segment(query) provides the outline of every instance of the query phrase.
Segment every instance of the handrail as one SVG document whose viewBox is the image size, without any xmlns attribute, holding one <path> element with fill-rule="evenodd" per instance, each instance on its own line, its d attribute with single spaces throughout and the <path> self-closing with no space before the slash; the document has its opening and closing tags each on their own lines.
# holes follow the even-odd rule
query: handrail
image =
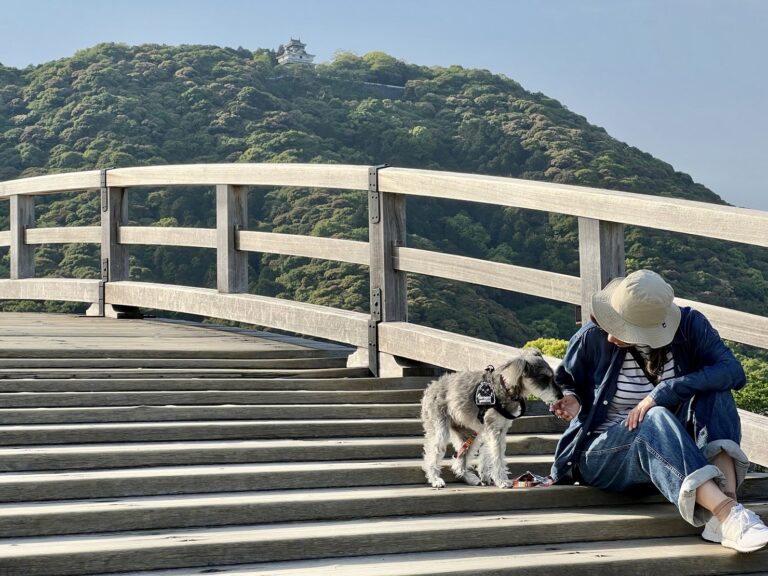
<svg viewBox="0 0 768 576">
<path fill-rule="evenodd" d="M 416 273 L 488 286 L 547 298 L 577 305 L 581 303 L 581 279 L 578 277 L 495 262 L 423 250 L 401 247 L 396 247 L 393 256 L 395 270 Z"/>
<path fill-rule="evenodd" d="M 562 213 L 579 217 L 582 264 L 581 275 L 574 276 L 406 247 L 395 241 L 385 259 L 391 275 L 416 273 L 490 286 L 584 306 L 588 294 L 612 266 L 620 271 L 623 258 L 623 229 L 616 222 L 724 239 L 760 246 L 768 246 L 768 213 L 705 203 L 560 184 L 487 176 L 390 167 L 377 173 L 376 191 L 386 197 L 410 195 L 461 200 Z M 101 188 L 114 193 L 130 187 L 161 186 L 215 186 L 232 195 L 245 186 L 288 186 L 342 189 L 371 189 L 371 171 L 367 166 L 308 164 L 200 164 L 125 168 L 58 174 L 0 182 L 0 198 L 18 198 L 16 210 L 29 220 L 29 196 Z M 245 226 L 235 226 L 229 249 L 242 267 L 242 254 L 254 251 L 335 260 L 379 267 L 381 259 L 373 258 L 371 242 L 248 231 Z M 128 226 L 126 222 L 116 222 L 111 243 L 121 247 L 120 258 L 125 258 L 128 245 L 139 244 L 220 249 L 222 230 L 212 229 Z M 12 231 L 0 231 L 0 246 L 9 246 L 27 260 L 18 279 L 27 278 L 31 251 L 25 247 L 45 243 L 88 242 L 105 244 L 104 226 L 35 229 L 26 223 L 18 240 Z M 679 300 L 680 305 L 691 305 L 703 310 L 727 338 L 768 348 L 768 318 L 695 302 Z M 610 231 L 619 249 L 605 243 Z M 128 279 L 113 277 L 111 281 Z"/>
<path fill-rule="evenodd" d="M 118 231 L 118 242 L 127 245 L 156 245 L 205 248 L 216 248 L 216 229 L 211 229 L 167 227 L 119 226 Z"/>
<path fill-rule="evenodd" d="M 566 214 L 574 216 L 696 235 L 768 247 L 768 212 L 694 201 L 554 183 L 489 176 L 399 168 L 389 168 L 380 173 L 379 190 L 383 192 L 477 202 Z"/>
<path fill-rule="evenodd" d="M 101 231 L 99 227 L 93 226 L 73 226 L 74 227 L 38 228 L 29 228 L 25 230 L 25 242 L 28 244 L 46 244 L 69 243 L 99 243 L 101 240 Z"/>
<path fill-rule="evenodd" d="M 0 198 L 6 198 L 16 195 L 43 195 L 53 193 L 86 190 L 98 190 L 101 185 L 101 171 L 93 170 L 91 171 L 66 173 L 32 177 L 0 182 Z"/>
<path fill-rule="evenodd" d="M 235 321 L 270 327 L 278 327 L 284 330 L 332 340 L 358 347 L 366 347 L 368 340 L 368 315 L 362 313 L 250 294 L 222 294 L 213 289 L 199 288 L 130 281 L 122 282 L 108 282 L 105 287 L 105 299 L 113 304 L 165 310 Z"/>
<path fill-rule="evenodd" d="M 240 250 L 251 252 L 261 252 L 324 259 L 365 265 L 369 265 L 370 259 L 368 243 L 359 241 L 289 234 L 271 233 L 251 231 L 236 231 L 236 242 Z"/>
<path fill-rule="evenodd" d="M 368 188 L 368 168 L 364 166 L 324 164 L 197 164 L 189 165 L 155 166 L 112 169 L 107 172 L 107 187 L 169 186 L 190 185 L 212 186 L 219 185 L 312 187 L 359 190 Z"/>
</svg>

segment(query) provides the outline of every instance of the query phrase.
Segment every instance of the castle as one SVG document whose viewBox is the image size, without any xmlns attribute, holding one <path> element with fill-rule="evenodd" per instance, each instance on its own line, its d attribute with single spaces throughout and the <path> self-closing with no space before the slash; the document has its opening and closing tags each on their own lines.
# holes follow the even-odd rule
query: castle
<svg viewBox="0 0 768 576">
<path fill-rule="evenodd" d="M 277 57 L 278 63 L 282 65 L 291 63 L 308 64 L 313 64 L 314 55 L 308 54 L 305 50 L 306 44 L 302 43 L 299 39 L 295 39 L 291 38 L 289 43 L 286 46 L 280 45 L 277 51 Z"/>
</svg>

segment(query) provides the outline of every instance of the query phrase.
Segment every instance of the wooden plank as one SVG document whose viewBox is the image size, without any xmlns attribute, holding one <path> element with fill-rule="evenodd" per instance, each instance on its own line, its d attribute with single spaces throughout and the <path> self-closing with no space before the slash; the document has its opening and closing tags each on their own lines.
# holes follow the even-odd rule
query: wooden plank
<svg viewBox="0 0 768 576">
<path fill-rule="evenodd" d="M 579 233 L 579 254 L 581 286 L 581 318 L 583 323 L 589 321 L 591 313 L 591 303 L 592 295 L 607 285 L 613 278 L 625 276 L 624 225 L 612 222 L 602 221 L 580 217 L 578 221 Z"/>
<path fill-rule="evenodd" d="M 11 232 L 10 230 L 6 230 L 4 231 L 0 231 L 0 247 L 6 246 L 10 246 L 11 244 Z"/>
<path fill-rule="evenodd" d="M 221 294 L 214 290 L 180 286 L 131 282 L 110 282 L 105 286 L 106 303 L 172 311 L 236 321 L 319 337 L 360 347 L 367 346 L 367 329 L 368 315 L 316 305 L 247 294 Z"/>
<path fill-rule="evenodd" d="M 368 243 L 359 241 L 289 234 L 272 233 L 252 231 L 239 231 L 237 235 L 238 243 L 238 249 L 244 251 L 271 253 L 322 259 L 368 265 L 370 260 Z"/>
<path fill-rule="evenodd" d="M 60 192 L 87 190 L 98 190 L 100 186 L 101 170 L 93 170 L 92 171 L 76 172 L 32 177 L 0 182 L 0 198 L 16 195 L 36 195 Z"/>
<path fill-rule="evenodd" d="M 35 212 L 34 197 L 15 195 L 10 197 L 10 232 L 11 236 L 10 251 L 10 275 L 11 279 L 33 278 L 35 273 L 34 250 L 30 245 L 25 243 L 25 233 L 27 229 L 35 227 Z"/>
<path fill-rule="evenodd" d="M 224 497 L 220 494 L 180 495 L 165 495 L 153 498 L 128 498 L 115 501 L 55 502 L 20 504 L 0 516 L 8 521 L 0 522 L 0 537 L 129 530 L 247 524 L 258 518 L 260 523 L 401 516 L 522 509 L 626 504 L 638 500 L 643 503 L 661 499 L 619 497 L 604 491 L 574 487 L 558 487 L 553 490 L 480 490 L 467 486 L 456 485 L 447 490 L 425 490 L 423 486 L 396 486 L 365 488 L 334 488 L 322 490 L 301 490 L 234 493 Z"/>
<path fill-rule="evenodd" d="M 756 576 L 765 576 L 765 553 L 738 554 L 725 547 L 702 541 L 699 537 L 653 538 L 631 540 L 594 542 L 580 542 L 526 546 L 497 547 L 480 551 L 476 549 L 399 554 L 364 556 L 254 564 L 237 566 L 241 574 L 257 574 L 261 576 L 315 576 L 319 574 L 331 574 L 335 576 L 460 576 L 497 575 L 512 576 L 550 576 L 560 574 L 571 576 L 618 575 L 625 576 L 647 576 L 651 574 L 673 574 L 677 576 L 701 576 L 705 574 L 752 574 Z M 202 575 L 205 569 L 199 569 L 188 573 Z M 589 527 L 583 527 L 583 534 L 589 535 Z M 569 526 L 560 526 L 564 530 L 575 530 Z M 621 528 L 615 528 L 617 536 L 622 533 Z"/>
<path fill-rule="evenodd" d="M 428 517 L 407 517 L 373 522 L 366 519 L 315 522 L 303 525 L 288 523 L 161 531 L 129 531 L 95 537 L 91 534 L 11 540 L 0 550 L 0 565 L 12 567 L 17 575 L 38 576 L 93 574 L 105 570 L 133 571 L 181 568 L 192 569 L 236 561 L 261 563 L 257 571 L 236 569 L 240 574 L 327 575 L 393 575 L 405 573 L 392 569 L 399 554 L 411 553 L 407 574 L 524 574 L 529 575 L 556 574 L 563 570 L 564 557 L 568 563 L 568 574 L 654 574 L 665 569 L 674 574 L 692 574 L 750 572 L 766 567 L 764 555 L 759 552 L 737 556 L 732 551 L 706 543 L 693 546 L 689 537 L 687 554 L 672 553 L 665 538 L 697 536 L 701 529 L 682 522 L 675 508 L 663 503 L 619 508 L 594 507 L 570 511 L 524 511 L 513 514 L 483 513 Z M 623 553 L 634 539 L 643 539 L 644 555 L 634 554 L 628 567 Z M 423 553 L 433 551 L 452 555 L 452 561 L 432 561 L 425 572 L 415 568 L 427 568 Z M 308 559 L 314 570 L 288 569 L 287 562 Z M 463 551 L 474 556 L 472 563 L 458 561 L 457 555 Z M 522 546 L 548 546 L 548 551 L 520 550 Z M 343 558 L 327 562 L 324 568 L 316 562 L 318 558 Z M 354 570 L 343 570 L 345 560 L 352 560 Z M 695 553 L 701 548 L 717 549 L 717 553 Z M 754 506 L 758 514 L 765 512 L 765 504 Z M 518 547 L 514 556 L 506 547 L 511 546 Z M 457 532 L 463 534 L 461 539 L 450 538 Z M 506 569 L 498 560 L 503 553 Z M 493 550 L 477 552 L 483 546 Z M 276 567 L 268 562 L 284 562 Z M 579 542 L 573 544 L 575 533 Z"/>
<path fill-rule="evenodd" d="M 750 345 L 768 349 L 768 317 L 761 316 L 689 300 L 676 298 L 674 302 L 680 306 L 689 306 L 699 311 L 707 317 L 723 338 Z"/>
<path fill-rule="evenodd" d="M 556 273 L 460 256 L 409 248 L 397 247 L 394 250 L 394 267 L 400 271 L 422 274 L 476 284 L 533 295 L 578 305 L 581 305 L 581 278 Z"/>
<path fill-rule="evenodd" d="M 127 187 L 136 186 L 210 185 L 279 186 L 313 187 L 366 190 L 368 186 L 368 166 L 311 164 L 279 164 L 202 164 L 121 168 L 110 170 L 107 174 L 107 186 Z"/>
<path fill-rule="evenodd" d="M 768 468 L 768 445 L 765 440 L 768 439 L 768 417 L 739 409 L 739 414 L 741 419 L 742 437 L 741 445 L 751 462 Z"/>
<path fill-rule="evenodd" d="M 379 189 L 385 192 L 486 203 L 538 210 L 697 235 L 768 247 L 768 212 L 678 199 L 612 191 L 594 188 L 499 177 L 389 167 L 379 172 Z"/>
<path fill-rule="evenodd" d="M 102 206 L 101 217 L 101 242 L 102 276 L 105 281 L 120 281 L 128 279 L 129 267 L 129 259 L 127 246 L 119 243 L 118 236 L 120 227 L 127 224 L 128 218 L 127 212 L 128 208 L 127 193 L 124 188 L 106 188 L 106 195 L 102 194 L 102 202 L 106 201 L 106 206 Z"/>
<path fill-rule="evenodd" d="M 100 357 L 145 359 L 152 358 L 231 358 L 252 359 L 304 357 L 314 357 L 337 352 L 339 348 L 326 343 L 289 338 L 274 334 L 214 325 L 167 320 L 122 320 L 61 314 L 3 312 L 0 316 L 0 355 L 4 358 L 96 358 Z M 54 279 L 37 279 L 33 280 L 15 281 L 17 285 L 36 283 L 69 283 L 81 281 Z M 99 280 L 85 280 L 89 283 Z"/>
<path fill-rule="evenodd" d="M 371 297 L 371 313 L 383 322 L 398 321 L 407 321 L 407 299 L 406 274 L 394 268 L 393 253 L 396 247 L 405 245 L 406 233 L 405 197 L 392 194 L 379 193 L 378 200 L 379 219 L 369 218 L 370 277 Z M 380 299 L 376 299 L 373 293 L 376 289 L 380 290 Z M 374 207 L 370 204 L 376 202 L 372 199 L 369 203 L 369 211 Z M 380 305 L 380 309 L 376 312 L 375 307 Z"/>
<path fill-rule="evenodd" d="M 391 322 L 379 324 L 379 348 L 381 352 L 414 360 L 458 371 L 465 370 L 483 370 L 488 364 L 499 365 L 519 353 L 517 348 L 405 322 Z M 560 359 L 546 357 L 548 363 L 554 368 L 560 364 Z"/>
<path fill-rule="evenodd" d="M 98 301 L 99 285 L 99 280 L 66 279 L 56 278 L 30 278 L 22 279 L 0 280 L 0 299 L 7 300 L 17 299 L 22 300 L 45 300 L 60 301 L 93 302 Z"/>
<path fill-rule="evenodd" d="M 165 227 L 120 226 L 118 236 L 120 244 L 133 245 L 153 245 L 208 248 L 216 248 L 216 229 Z"/>
<path fill-rule="evenodd" d="M 242 186 L 224 185 L 216 185 L 217 243 L 217 287 L 219 291 L 224 293 L 247 292 L 248 286 L 248 256 L 246 252 L 242 252 L 236 248 L 236 239 L 237 231 L 247 227 L 247 188 Z"/>
<path fill-rule="evenodd" d="M 71 243 L 100 243 L 101 239 L 101 228 L 98 226 L 82 226 L 74 227 L 40 228 L 35 228 L 27 229 L 25 237 L 27 244 L 48 244 Z"/>
</svg>

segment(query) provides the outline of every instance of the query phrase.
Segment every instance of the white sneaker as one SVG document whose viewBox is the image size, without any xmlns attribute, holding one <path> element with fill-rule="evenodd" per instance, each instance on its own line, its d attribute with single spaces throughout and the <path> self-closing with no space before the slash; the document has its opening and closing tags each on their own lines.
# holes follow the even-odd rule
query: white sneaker
<svg viewBox="0 0 768 576">
<path fill-rule="evenodd" d="M 722 536 L 722 545 L 736 550 L 740 552 L 752 552 L 758 550 L 768 544 L 768 528 L 755 513 L 738 504 L 732 508 L 730 513 L 721 526 Z"/>
<path fill-rule="evenodd" d="M 722 534 L 721 525 L 716 516 L 712 515 L 711 519 L 705 524 L 703 531 L 701 534 L 702 539 L 715 543 L 722 543 Z"/>
</svg>

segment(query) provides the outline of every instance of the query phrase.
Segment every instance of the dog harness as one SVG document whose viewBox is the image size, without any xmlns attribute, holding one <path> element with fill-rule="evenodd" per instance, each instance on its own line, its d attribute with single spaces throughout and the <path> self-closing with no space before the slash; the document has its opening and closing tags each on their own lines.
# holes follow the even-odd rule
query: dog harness
<svg viewBox="0 0 768 576">
<path fill-rule="evenodd" d="M 511 401 L 517 401 L 520 405 L 521 411 L 518 415 L 513 415 L 504 408 L 501 399 L 496 397 L 492 384 L 492 376 L 495 369 L 491 364 L 485 370 L 482 379 L 476 386 L 474 390 L 474 397 L 475 403 L 478 409 L 478 418 L 480 422 L 484 424 L 484 418 L 487 411 L 492 408 L 508 420 L 513 420 L 524 415 L 526 410 L 526 405 L 524 399 L 519 395 L 510 393 L 503 376 L 499 376 L 502 385 Z"/>
</svg>

